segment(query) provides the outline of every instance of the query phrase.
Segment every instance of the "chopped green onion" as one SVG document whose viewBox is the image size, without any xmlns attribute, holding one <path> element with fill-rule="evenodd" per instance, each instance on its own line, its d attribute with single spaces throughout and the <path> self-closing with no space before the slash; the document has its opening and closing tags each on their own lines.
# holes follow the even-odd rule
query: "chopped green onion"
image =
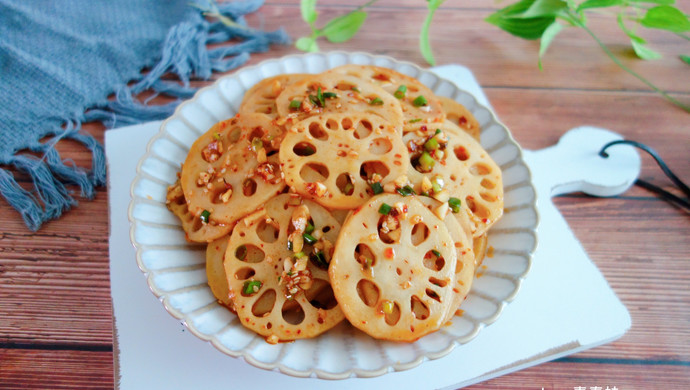
<svg viewBox="0 0 690 390">
<path fill-rule="evenodd" d="M 309 259 L 315 264 L 319 267 L 325 269 L 329 268 L 329 264 L 326 259 L 325 254 L 323 251 L 318 251 L 320 252 L 310 254 Z"/>
<path fill-rule="evenodd" d="M 323 93 L 321 87 L 319 87 L 317 91 L 317 95 L 316 96 L 319 102 L 319 106 L 321 107 L 325 107 L 325 102 Z"/>
<path fill-rule="evenodd" d="M 419 95 L 418 97 L 413 100 L 413 105 L 417 107 L 425 106 L 428 105 L 428 101 L 427 100 L 423 95 Z"/>
<path fill-rule="evenodd" d="M 423 172 L 428 172 L 432 170 L 435 164 L 435 161 L 428 152 L 424 151 L 418 160 L 419 165 Z"/>
<path fill-rule="evenodd" d="M 432 250 L 432 252 L 435 256 L 440 258 L 441 257 L 441 253 L 440 252 L 436 250 Z"/>
<path fill-rule="evenodd" d="M 406 186 L 396 189 L 396 190 L 400 195 L 405 196 L 415 195 L 416 194 L 414 190 L 411 186 L 407 185 Z"/>
<path fill-rule="evenodd" d="M 422 119 L 420 118 L 415 118 L 408 121 L 410 123 L 416 123 L 422 121 Z"/>
<path fill-rule="evenodd" d="M 359 88 L 358 88 L 354 86 L 350 89 L 355 92 L 360 93 L 360 92 Z"/>
<path fill-rule="evenodd" d="M 432 189 L 433 193 L 438 193 L 442 190 L 444 186 L 444 182 L 441 176 L 436 175 L 431 179 Z"/>
<path fill-rule="evenodd" d="M 301 251 L 296 253 L 295 252 L 294 257 L 297 259 L 301 258 L 307 255 L 302 251 Z"/>
<path fill-rule="evenodd" d="M 324 98 L 336 98 L 338 97 L 337 93 L 331 92 L 324 92 L 323 95 Z"/>
<path fill-rule="evenodd" d="M 301 101 L 299 100 L 292 100 L 290 103 L 289 108 L 293 110 L 298 109 L 299 109 L 301 105 Z"/>
<path fill-rule="evenodd" d="M 305 229 L 305 233 L 310 234 L 316 229 L 312 223 L 308 223 Z"/>
<path fill-rule="evenodd" d="M 378 97 L 377 97 L 372 100 L 371 100 L 369 104 L 372 105 L 383 105 L 384 103 L 382 99 Z"/>
<path fill-rule="evenodd" d="M 256 151 L 262 148 L 263 147 L 263 143 L 261 139 L 262 138 L 256 137 L 254 138 L 253 138 L 251 142 L 251 146 L 254 151 Z"/>
<path fill-rule="evenodd" d="M 379 213 L 384 215 L 388 215 L 392 209 L 393 208 L 389 205 L 385 203 L 382 203 L 378 210 Z"/>
<path fill-rule="evenodd" d="M 243 289 L 243 293 L 246 295 L 252 295 L 258 292 L 261 287 L 262 287 L 262 283 L 261 281 L 253 280 L 248 280 L 244 282 Z"/>
<path fill-rule="evenodd" d="M 387 300 L 382 303 L 382 309 L 385 314 L 392 314 L 394 309 L 394 305 L 393 302 Z"/>
<path fill-rule="evenodd" d="M 314 95 L 309 95 L 309 98 L 312 104 L 316 106 L 319 106 L 320 104 L 318 97 Z"/>
<path fill-rule="evenodd" d="M 460 210 L 461 200 L 457 198 L 453 197 L 450 197 L 448 201 L 449 206 L 451 209 L 453 213 L 458 213 Z"/>
<path fill-rule="evenodd" d="M 364 260 L 364 265 L 363 263 L 365 270 L 373 265 L 373 260 L 371 258 L 367 257 L 365 257 Z"/>
<path fill-rule="evenodd" d="M 442 130 L 437 128 L 435 131 L 435 134 L 439 134 L 442 133 Z"/>
<path fill-rule="evenodd" d="M 304 241 L 308 244 L 313 244 L 317 242 L 318 240 L 310 234 L 306 233 L 304 233 L 303 236 Z"/>
<path fill-rule="evenodd" d="M 383 188 L 380 182 L 375 182 L 370 184 L 374 194 L 375 195 L 379 194 L 383 192 Z"/>
<path fill-rule="evenodd" d="M 213 135 L 213 138 L 218 141 L 222 140 L 221 139 L 221 137 L 220 133 L 215 132 Z"/>
<path fill-rule="evenodd" d="M 346 195 L 351 195 L 354 191 L 354 186 L 352 183 L 348 182 L 344 187 L 343 189 L 343 193 Z"/>
<path fill-rule="evenodd" d="M 395 90 L 394 96 L 399 99 L 403 99 L 404 98 L 407 91 L 407 87 L 404 85 L 400 85 L 396 91 Z"/>
<path fill-rule="evenodd" d="M 200 219 L 202 223 L 207 224 L 209 221 L 210 216 L 210 212 L 207 210 L 203 210 L 201 214 L 200 215 Z"/>
<path fill-rule="evenodd" d="M 425 142 L 424 147 L 426 150 L 430 151 L 435 150 L 439 148 L 439 144 L 437 139 L 434 137 L 431 138 Z"/>
</svg>

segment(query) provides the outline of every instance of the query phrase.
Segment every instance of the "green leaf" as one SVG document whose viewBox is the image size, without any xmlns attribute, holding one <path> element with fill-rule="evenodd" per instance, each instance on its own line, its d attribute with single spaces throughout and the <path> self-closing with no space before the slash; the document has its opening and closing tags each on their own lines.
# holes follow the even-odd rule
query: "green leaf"
<svg viewBox="0 0 690 390">
<path fill-rule="evenodd" d="M 640 24 L 649 28 L 661 29 L 676 32 L 683 32 L 690 31 L 690 21 L 686 15 L 675 7 L 667 5 L 661 5 L 650 9 L 649 9 L 642 19 L 639 20 Z"/>
<path fill-rule="evenodd" d="M 297 49 L 307 52 L 318 52 L 319 50 L 318 44 L 316 42 L 314 38 L 310 37 L 301 37 L 296 41 L 295 45 Z"/>
<path fill-rule="evenodd" d="M 623 5 L 625 0 L 586 0 L 577 7 L 577 13 L 585 9 L 598 8 L 603 8 Z"/>
<path fill-rule="evenodd" d="M 511 34 L 524 39 L 533 40 L 539 39 L 547 28 L 555 21 L 555 17 L 548 17 L 527 19 L 511 18 L 502 17 L 498 13 L 494 13 L 485 19 L 486 22 L 493 24 Z"/>
<path fill-rule="evenodd" d="M 679 58 L 684 62 L 689 65 L 690 65 L 690 56 L 686 55 L 680 55 Z"/>
<path fill-rule="evenodd" d="M 621 29 L 632 41 L 636 41 L 638 43 L 645 44 L 646 42 L 645 40 L 637 35 L 631 30 L 629 29 L 625 26 L 622 13 L 619 13 L 617 17 L 618 24 Z"/>
<path fill-rule="evenodd" d="M 555 21 L 543 32 L 540 42 L 539 59 L 538 63 L 540 71 L 542 68 L 542 59 L 544 54 L 551 43 L 555 37 L 563 28 L 561 24 Z"/>
<path fill-rule="evenodd" d="M 300 3 L 301 14 L 304 21 L 308 23 L 311 27 L 316 22 L 318 15 L 316 8 L 316 0 L 301 0 Z"/>
<path fill-rule="evenodd" d="M 675 0 L 628 0 L 629 3 L 649 3 L 663 5 L 670 5 L 675 4 Z"/>
<path fill-rule="evenodd" d="M 423 23 L 420 33 L 419 41 L 420 51 L 423 56 L 428 63 L 433 66 L 436 64 L 431 47 L 429 39 L 429 31 L 432 20 L 436 10 L 446 0 L 432 0 L 427 3 L 428 12 L 424 22 Z"/>
<path fill-rule="evenodd" d="M 535 0 L 523 13 L 518 16 L 521 18 L 529 18 L 546 17 L 555 16 L 565 10 L 567 10 L 568 6 L 566 2 L 562 0 Z M 516 14 L 514 17 L 518 17 Z"/>
<path fill-rule="evenodd" d="M 338 43 L 344 42 L 352 38 L 357 32 L 366 19 L 367 17 L 367 13 L 363 11 L 355 11 L 335 18 L 328 22 L 325 27 L 318 32 L 325 37 L 331 42 Z"/>
<path fill-rule="evenodd" d="M 638 57 L 645 60 L 652 60 L 661 58 L 661 54 L 649 48 L 643 43 L 638 42 L 631 38 L 631 43 L 634 50 Z"/>
</svg>

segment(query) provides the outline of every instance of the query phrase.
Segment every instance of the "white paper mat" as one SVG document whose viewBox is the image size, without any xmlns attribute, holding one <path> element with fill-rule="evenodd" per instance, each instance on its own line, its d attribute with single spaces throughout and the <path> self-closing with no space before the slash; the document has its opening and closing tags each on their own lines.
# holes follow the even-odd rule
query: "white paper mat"
<svg viewBox="0 0 690 390">
<path fill-rule="evenodd" d="M 183 389 L 296 388 L 300 386 L 311 389 L 434 389 L 462 387 L 612 341 L 625 333 L 631 324 L 630 316 L 585 252 L 550 199 L 550 195 L 568 190 L 591 189 L 593 194 L 606 195 L 624 190 L 640 169 L 634 163 L 636 155 L 626 155 L 622 162 L 614 158 L 609 172 L 602 172 L 601 182 L 593 182 L 584 174 L 586 166 L 564 162 L 563 166 L 544 168 L 564 154 L 555 147 L 537 152 L 525 152 L 525 159 L 532 170 L 539 200 L 540 226 L 538 230 L 538 245 L 531 268 L 516 299 L 506 307 L 497 321 L 484 329 L 470 343 L 459 346 L 443 358 L 424 362 L 417 368 L 373 378 L 355 378 L 333 381 L 311 378 L 296 378 L 277 372 L 256 368 L 241 359 L 228 356 L 188 332 L 182 324 L 171 316 L 148 288 L 145 277 L 137 267 L 134 249 L 129 239 L 127 212 L 130 200 L 130 187 L 139 157 L 143 155 L 148 141 L 159 129 L 159 122 L 106 131 L 106 153 L 109 173 L 110 251 L 111 286 L 115 324 L 115 382 L 118 389 Z M 453 81 L 488 106 L 486 98 L 471 73 L 464 67 L 452 65 L 434 69 L 440 75 Z M 588 127 L 571 133 L 600 137 L 602 142 L 618 136 Z M 548 173 L 554 170 L 568 173 L 556 179 Z M 577 137 L 568 137 L 577 144 L 566 150 L 578 150 Z M 580 162 L 584 157 L 574 152 L 570 157 Z M 619 177 L 621 182 L 611 183 L 611 177 Z M 592 152 L 585 150 L 586 157 L 590 159 Z"/>
</svg>

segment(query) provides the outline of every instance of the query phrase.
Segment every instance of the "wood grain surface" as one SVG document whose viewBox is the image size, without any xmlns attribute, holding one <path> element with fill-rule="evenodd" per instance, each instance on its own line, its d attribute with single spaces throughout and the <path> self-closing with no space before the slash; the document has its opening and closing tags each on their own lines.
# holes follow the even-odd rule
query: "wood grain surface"
<svg viewBox="0 0 690 390">
<path fill-rule="evenodd" d="M 469 387 L 473 389 L 558 389 L 589 388 L 648 389 L 685 389 L 690 383 L 690 214 L 662 200 L 637 186 L 622 195 L 610 198 L 593 198 L 579 193 L 556 197 L 555 202 L 590 256 L 632 315 L 632 328 L 616 342 Z M 538 42 L 520 40 L 483 21 L 497 6 L 492 1 L 447 1 L 436 15 L 431 30 L 432 45 L 439 65 L 457 63 L 471 68 L 498 115 L 525 149 L 539 149 L 552 145 L 567 129 L 585 124 L 606 128 L 655 148 L 682 180 L 690 181 L 690 115 L 667 102 L 611 62 L 584 31 L 565 29 L 545 55 L 543 72 L 537 68 Z M 57 389 L 113 388 L 112 308 L 109 282 L 107 190 L 103 187 L 93 200 L 80 199 L 79 206 L 34 233 L 26 228 L 18 214 L 1 198 L 0 202 L 0 389 L 48 388 Z M 358 36 L 344 44 L 320 43 L 322 50 L 368 51 L 427 66 L 418 50 L 418 32 L 427 12 L 425 0 L 381 0 L 368 10 L 369 16 Z M 678 59 L 679 54 L 690 55 L 690 42 L 672 34 L 648 30 L 643 31 L 651 46 L 665 56 L 657 61 L 636 60 L 625 38 L 610 15 L 591 16 L 589 24 L 625 65 L 642 74 L 686 104 L 690 104 L 690 67 Z M 247 20 L 253 27 L 272 28 L 284 26 L 293 39 L 308 34 L 308 27 L 300 21 L 299 0 L 269 1 Z M 643 154 L 641 178 L 674 192 L 671 181 L 664 177 L 651 158 Z M 353 9 L 362 2 L 320 1 L 320 22 Z M 62 142 L 57 146 L 63 158 L 70 158 L 81 166 L 90 166 L 90 154 L 75 143 Z M 294 47 L 284 46 L 251 57 L 250 63 L 297 52 Z M 83 127 L 102 141 L 105 128 L 92 122 Z M 681 2 L 677 5 L 688 14 L 690 4 Z M 28 185 L 21 173 L 16 175 Z"/>
</svg>

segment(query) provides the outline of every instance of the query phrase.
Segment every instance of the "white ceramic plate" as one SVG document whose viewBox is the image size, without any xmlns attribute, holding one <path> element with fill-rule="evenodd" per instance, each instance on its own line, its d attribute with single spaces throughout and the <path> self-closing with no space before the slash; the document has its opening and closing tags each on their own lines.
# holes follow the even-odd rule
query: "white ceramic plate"
<svg viewBox="0 0 690 390">
<path fill-rule="evenodd" d="M 497 121 L 492 112 L 454 84 L 410 63 L 400 62 L 388 57 L 359 53 L 333 52 L 290 56 L 266 61 L 222 78 L 181 105 L 149 142 L 146 154 L 141 159 L 131 189 L 132 199 L 129 210 L 131 240 L 136 248 L 138 266 L 146 274 L 149 286 L 171 315 L 183 321 L 191 332 L 230 356 L 242 357 L 252 365 L 296 376 L 336 379 L 378 376 L 394 370 L 406 370 L 417 366 L 426 360 L 445 356 L 457 346 L 474 338 L 484 326 L 496 321 L 505 305 L 515 297 L 531 263 L 531 256 L 536 246 L 536 229 L 537 225 L 536 194 L 531 182 L 530 173 L 522 158 L 521 150 L 505 127 Z M 205 270 L 205 246 L 187 243 L 179 222 L 165 207 L 166 188 L 176 180 L 176 174 L 194 140 L 214 124 L 235 114 L 246 91 L 261 79 L 283 73 L 317 73 L 346 63 L 371 64 L 391 68 L 420 80 L 438 95 L 450 97 L 465 105 L 476 117 L 482 128 L 481 143 L 503 170 L 505 211 L 504 217 L 490 230 L 489 244 L 493 249 L 493 256 L 486 259 L 467 299 L 462 305 L 463 315 L 455 317 L 450 325 L 413 343 L 401 343 L 375 340 L 345 323 L 317 338 L 273 345 L 266 343 L 263 338 L 244 328 L 236 316 L 217 303 L 208 285 Z"/>
</svg>

